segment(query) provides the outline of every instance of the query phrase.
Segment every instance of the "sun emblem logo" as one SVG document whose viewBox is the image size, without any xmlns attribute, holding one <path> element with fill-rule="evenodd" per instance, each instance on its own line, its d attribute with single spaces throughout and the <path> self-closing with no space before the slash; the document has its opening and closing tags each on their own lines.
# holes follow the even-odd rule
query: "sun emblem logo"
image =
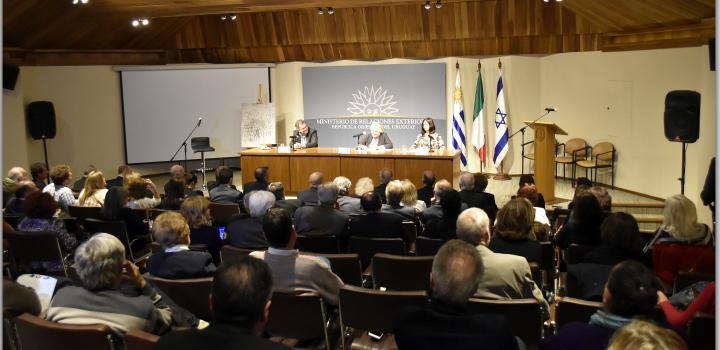
<svg viewBox="0 0 720 350">
<path fill-rule="evenodd" d="M 349 102 L 350 106 L 346 110 L 354 115 L 392 115 L 400 110 L 393 107 L 396 103 L 393 99 L 394 95 L 387 95 L 387 90 L 384 90 L 380 85 L 376 90 L 373 86 L 369 87 L 365 86 L 363 90 L 357 90 L 357 93 L 353 93 L 354 101 Z"/>
</svg>

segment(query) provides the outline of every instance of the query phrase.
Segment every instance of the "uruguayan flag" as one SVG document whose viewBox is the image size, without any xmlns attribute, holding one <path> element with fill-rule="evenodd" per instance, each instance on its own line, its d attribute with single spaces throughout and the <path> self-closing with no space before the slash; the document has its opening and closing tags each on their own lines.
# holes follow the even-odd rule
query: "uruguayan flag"
<svg viewBox="0 0 720 350">
<path fill-rule="evenodd" d="M 454 92 L 453 115 L 452 143 L 455 150 L 461 150 L 460 159 L 461 157 L 462 168 L 467 167 L 467 157 L 465 139 L 465 129 L 464 110 L 462 100 L 462 95 L 460 74 L 458 66 Z"/>
<path fill-rule="evenodd" d="M 495 114 L 495 124 L 496 128 L 495 133 L 495 143 L 493 159 L 496 169 L 500 169 L 501 163 L 508 151 L 508 138 L 509 136 L 507 128 L 508 116 L 506 110 L 503 87 L 502 76 L 502 71 L 500 74 L 497 85 L 497 108 Z"/>
</svg>

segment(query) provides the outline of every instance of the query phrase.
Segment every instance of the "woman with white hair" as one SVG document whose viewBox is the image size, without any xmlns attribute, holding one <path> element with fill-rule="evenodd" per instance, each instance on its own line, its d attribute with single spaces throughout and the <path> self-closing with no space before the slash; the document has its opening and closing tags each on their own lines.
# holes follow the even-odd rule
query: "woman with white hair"
<svg viewBox="0 0 720 350">
<path fill-rule="evenodd" d="M 352 197 L 350 194 L 350 190 L 352 183 L 350 179 L 346 177 L 342 176 L 338 176 L 332 181 L 338 188 L 338 195 L 337 202 L 339 206 L 339 210 L 349 215 L 354 214 L 359 214 L 364 213 L 360 204 L 360 199 L 356 197 Z M 372 185 L 370 185 L 371 191 L 372 189 Z"/>
<path fill-rule="evenodd" d="M 703 224 L 697 222 L 697 214 L 695 204 L 682 194 L 677 194 L 666 199 L 663 214 L 663 223 L 657 231 L 654 236 L 646 246 L 644 250 L 646 252 L 653 248 L 652 246 L 659 243 L 675 243 L 697 245 L 714 245 L 714 239 L 707 225 Z"/>
<path fill-rule="evenodd" d="M 370 135 L 364 135 L 360 139 L 358 144 L 369 148 L 367 149 L 375 150 L 392 149 L 393 145 L 388 135 L 384 132 L 384 128 L 381 123 L 377 122 L 373 122 L 370 126 Z"/>
<path fill-rule="evenodd" d="M 190 240 L 190 229 L 185 219 L 180 213 L 169 211 L 158 216 L 154 222 L 153 229 L 153 234 L 156 241 L 164 251 L 155 253 L 149 258 L 148 269 L 151 275 L 168 279 L 185 279 L 212 276 L 216 269 L 211 255 L 204 251 L 193 251 L 189 250 Z"/>
<path fill-rule="evenodd" d="M 76 270 L 82 285 L 65 287 L 59 290 L 53 298 L 46 312 L 45 318 L 52 322 L 79 325 L 104 324 L 110 327 L 118 339 L 122 338 L 123 334 L 130 330 L 139 330 L 159 334 L 169 330 L 172 320 L 172 312 L 152 286 L 144 280 L 137 266 L 125 259 L 125 248 L 117 238 L 107 233 L 98 233 L 77 248 L 74 257 Z M 124 280 L 136 287 L 141 293 L 135 296 L 130 296 L 120 291 L 119 287 Z"/>
</svg>

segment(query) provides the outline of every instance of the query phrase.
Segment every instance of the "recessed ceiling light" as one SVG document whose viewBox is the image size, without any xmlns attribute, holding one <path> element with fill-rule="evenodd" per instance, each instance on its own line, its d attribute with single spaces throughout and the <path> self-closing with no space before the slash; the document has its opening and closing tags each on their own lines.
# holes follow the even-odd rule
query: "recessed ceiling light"
<svg viewBox="0 0 720 350">
<path fill-rule="evenodd" d="M 74 5 L 82 4 L 86 4 L 90 1 L 88 0 L 73 0 L 72 3 Z"/>
<path fill-rule="evenodd" d="M 323 9 L 321 7 L 317 9 L 317 14 L 319 15 L 323 15 L 324 13 Z"/>
<path fill-rule="evenodd" d="M 425 2 L 424 7 L 426 10 L 430 10 L 432 6 L 431 5 L 429 0 Z"/>
<path fill-rule="evenodd" d="M 131 25 L 134 27 L 138 27 L 140 25 L 140 21 L 136 19 L 135 19 L 131 21 Z"/>
<path fill-rule="evenodd" d="M 237 15 L 234 14 L 230 16 L 230 19 L 234 21 L 237 19 Z"/>
<path fill-rule="evenodd" d="M 141 19 L 141 23 L 143 26 L 147 26 L 149 24 L 149 20 L 147 19 Z"/>
<path fill-rule="evenodd" d="M 327 13 L 330 15 L 334 14 L 335 10 L 332 7 L 328 7 L 327 9 Z"/>
<path fill-rule="evenodd" d="M 223 19 L 223 21 L 227 19 L 227 16 L 226 15 L 222 15 L 220 18 L 222 21 Z"/>
</svg>

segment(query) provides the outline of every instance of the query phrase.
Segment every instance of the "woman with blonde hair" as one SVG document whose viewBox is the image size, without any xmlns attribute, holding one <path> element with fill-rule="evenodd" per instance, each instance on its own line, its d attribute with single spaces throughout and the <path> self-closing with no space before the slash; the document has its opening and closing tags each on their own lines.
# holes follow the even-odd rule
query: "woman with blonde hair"
<svg viewBox="0 0 720 350">
<path fill-rule="evenodd" d="M 190 234 L 190 229 L 182 214 L 175 212 L 169 211 L 157 216 L 153 226 L 153 235 L 156 241 L 164 251 L 154 253 L 150 258 L 148 264 L 148 270 L 152 276 L 170 279 L 184 279 L 211 276 L 216 268 L 213 263 L 211 255 L 206 252 L 198 251 L 190 251 L 189 246 L 191 241 Z"/>
<path fill-rule="evenodd" d="M 180 212 L 185 219 L 190 229 L 190 240 L 195 244 L 203 244 L 207 245 L 208 251 L 212 256 L 216 264 L 220 264 L 220 256 L 221 240 L 219 230 L 212 226 L 212 221 L 209 207 L 210 202 L 205 196 L 192 196 L 184 200 L 180 209 Z"/>
<path fill-rule="evenodd" d="M 416 213 L 422 213 L 427 207 L 426 203 L 422 200 L 418 200 L 418 193 L 413 183 L 408 179 L 404 179 L 401 184 L 402 186 L 403 196 L 401 202 L 404 206 L 413 207 L 415 208 Z"/>
<path fill-rule="evenodd" d="M 633 320 L 631 323 L 621 328 L 614 333 L 607 350 L 622 350 L 626 349 L 641 350 L 687 350 L 688 346 L 678 334 L 671 330 L 660 327 L 650 322 L 642 320 Z"/>
<path fill-rule="evenodd" d="M 663 223 L 657 231 L 654 236 L 646 246 L 644 250 L 646 252 L 652 249 L 655 244 L 662 243 L 676 243 L 696 245 L 714 245 L 714 239 L 707 225 L 703 224 L 697 222 L 697 214 L 695 204 L 682 194 L 677 194 L 666 199 L 663 214 Z"/>
<path fill-rule="evenodd" d="M 84 207 L 102 207 L 108 190 L 106 188 L 106 183 L 102 172 L 98 171 L 93 171 L 88 174 L 84 187 L 79 196 L 78 205 Z"/>
<path fill-rule="evenodd" d="M 372 179 L 368 177 L 363 177 L 359 179 L 358 180 L 355 186 L 355 193 L 356 197 L 360 197 L 361 196 L 365 193 L 367 192 L 374 191 L 374 185 Z"/>
</svg>

